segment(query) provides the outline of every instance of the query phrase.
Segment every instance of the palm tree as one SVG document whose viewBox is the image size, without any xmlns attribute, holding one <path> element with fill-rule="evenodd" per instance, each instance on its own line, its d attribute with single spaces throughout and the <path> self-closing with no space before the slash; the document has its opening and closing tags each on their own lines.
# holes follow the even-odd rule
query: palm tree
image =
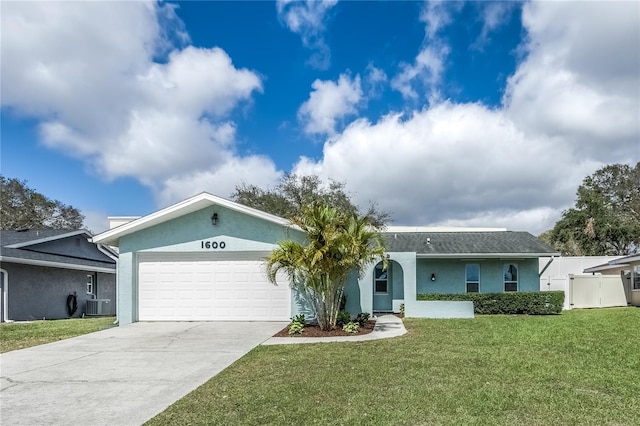
<svg viewBox="0 0 640 426">
<path fill-rule="evenodd" d="M 309 302 L 321 329 L 326 330 L 335 328 L 347 277 L 353 271 L 357 271 L 361 276 L 366 266 L 378 259 L 383 259 L 384 245 L 381 237 L 376 228 L 371 225 L 371 218 L 367 216 L 347 215 L 332 207 L 316 203 L 303 209 L 300 215 L 291 219 L 292 223 L 300 227 L 307 235 L 306 246 L 291 240 L 282 241 L 267 260 L 267 271 L 269 280 L 275 283 L 277 273 L 281 270 L 287 274 L 291 283 Z"/>
</svg>

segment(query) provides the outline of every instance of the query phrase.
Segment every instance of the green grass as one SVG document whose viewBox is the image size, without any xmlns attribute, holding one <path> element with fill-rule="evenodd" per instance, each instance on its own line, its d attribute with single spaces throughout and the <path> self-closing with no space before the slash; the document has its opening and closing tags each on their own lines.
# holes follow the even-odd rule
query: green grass
<svg viewBox="0 0 640 426">
<path fill-rule="evenodd" d="M 640 409 L 640 308 L 617 308 L 572 311 L 555 316 L 481 316 L 471 320 L 404 320 L 409 334 L 398 338 L 366 342 L 271 346 L 260 346 L 146 424 L 151 425 L 265 425 L 522 425 L 637 425 Z"/>
<path fill-rule="evenodd" d="M 36 321 L 25 323 L 4 323 L 0 324 L 0 354 L 11 351 L 39 345 L 72 337 L 97 331 L 108 327 L 112 325 L 114 321 L 114 317 L 106 317 L 104 318 L 94 318 L 59 320 Z"/>
</svg>

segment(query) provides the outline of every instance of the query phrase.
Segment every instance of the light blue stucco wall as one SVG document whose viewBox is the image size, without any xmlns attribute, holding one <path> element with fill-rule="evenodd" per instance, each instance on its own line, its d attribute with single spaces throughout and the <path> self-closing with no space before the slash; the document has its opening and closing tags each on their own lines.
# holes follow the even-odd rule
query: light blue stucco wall
<svg viewBox="0 0 640 426">
<path fill-rule="evenodd" d="M 416 254 L 409 252 L 392 252 L 387 254 L 392 270 L 389 287 L 392 292 L 392 306 L 394 301 L 405 300 L 413 294 L 413 300 L 416 299 L 415 285 L 416 281 Z M 358 280 L 359 294 L 359 305 L 349 305 L 349 301 L 355 298 L 348 292 L 347 306 L 351 309 L 350 313 L 366 312 L 370 313 L 374 312 L 374 268 L 376 263 L 371 263 L 366 269 L 362 277 Z"/>
<path fill-rule="evenodd" d="M 423 313 L 425 304 L 420 304 L 416 299 L 417 293 L 461 293 L 466 291 L 465 280 L 465 264 L 470 263 L 480 264 L 480 292 L 504 292 L 503 267 L 504 263 L 513 263 L 518 265 L 519 273 L 518 291 L 538 291 L 539 287 L 538 266 L 538 258 L 512 260 L 498 259 L 473 260 L 449 259 L 416 259 L 416 253 L 389 253 L 389 257 L 392 268 L 391 276 L 392 298 L 397 302 L 396 307 L 401 300 L 405 305 L 405 314 L 409 317 L 413 315 L 417 316 Z M 374 269 L 375 264 L 370 264 L 356 287 L 354 278 L 347 284 L 347 310 L 352 314 L 360 312 L 373 312 L 376 299 L 373 291 Z M 435 281 L 430 280 L 433 273 L 436 277 Z"/>
<path fill-rule="evenodd" d="M 201 255 L 210 255 L 212 259 L 231 254 L 251 253 L 255 256 L 261 254 L 266 257 L 279 241 L 290 239 L 303 242 L 304 234 L 300 231 L 220 206 L 211 206 L 122 237 L 119 242 L 118 279 L 117 315 L 121 324 L 127 324 L 138 320 L 137 282 L 138 275 L 137 268 L 139 257 L 166 253 L 175 253 Z M 202 241 L 226 241 L 225 249 L 202 248 Z M 294 315 L 305 309 L 299 305 L 299 298 L 294 294 L 292 298 L 291 314 Z M 218 213 L 218 224 L 213 226 L 210 218 L 214 212 Z"/>
<path fill-rule="evenodd" d="M 221 236 L 230 236 L 242 239 L 272 244 L 285 239 L 292 239 L 301 241 L 305 238 L 300 231 L 226 208 L 217 206 L 212 206 L 125 236 L 120 239 L 120 253 L 147 250 L 157 250 L 162 247 L 203 240 L 211 239 Z M 215 211 L 219 217 L 217 225 L 213 226 L 210 218 Z M 202 249 L 196 246 L 192 250 L 182 249 L 188 251 L 197 251 Z M 230 251 L 235 249 L 227 244 L 225 250 Z"/>
<path fill-rule="evenodd" d="M 519 274 L 518 291 L 539 291 L 538 258 L 527 259 L 508 260 L 502 259 L 472 260 L 446 259 L 417 259 L 417 281 L 416 285 L 418 293 L 464 293 L 466 289 L 465 265 L 474 263 L 480 265 L 480 292 L 484 293 L 491 292 L 504 292 L 503 265 L 509 263 L 517 264 Z M 431 280 L 431 274 L 435 274 L 436 280 Z"/>
</svg>

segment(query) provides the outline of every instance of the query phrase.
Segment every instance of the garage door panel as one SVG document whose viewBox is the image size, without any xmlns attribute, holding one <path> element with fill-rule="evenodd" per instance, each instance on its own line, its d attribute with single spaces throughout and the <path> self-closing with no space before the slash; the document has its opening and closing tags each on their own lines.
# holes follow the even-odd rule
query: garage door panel
<svg viewBox="0 0 640 426">
<path fill-rule="evenodd" d="M 139 320 L 144 321 L 251 320 L 267 320 L 288 321 L 290 314 L 290 290 L 282 276 L 278 277 L 281 285 L 275 286 L 268 282 L 261 261 L 200 261 L 160 262 L 146 261 L 139 264 Z"/>
</svg>

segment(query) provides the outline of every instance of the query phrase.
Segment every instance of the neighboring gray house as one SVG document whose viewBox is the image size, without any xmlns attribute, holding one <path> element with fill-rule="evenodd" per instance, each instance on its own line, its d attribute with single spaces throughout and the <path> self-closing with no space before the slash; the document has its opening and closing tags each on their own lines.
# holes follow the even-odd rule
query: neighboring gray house
<svg viewBox="0 0 640 426">
<path fill-rule="evenodd" d="M 0 320 L 5 321 L 18 321 L 40 319 L 57 319 L 82 316 L 87 313 L 87 301 L 92 300 L 89 313 L 95 314 L 96 299 L 100 301 L 100 315 L 115 314 L 116 282 L 115 274 L 117 254 L 111 249 L 90 241 L 92 235 L 86 230 L 73 231 L 65 230 L 26 230 L 14 231 L 2 230 L 0 236 Z M 71 314 L 75 299 L 68 296 L 75 296 L 76 311 Z"/>
<path fill-rule="evenodd" d="M 239 321 L 288 321 L 290 317 L 305 310 L 296 292 L 291 290 L 285 276 L 280 277 L 278 286 L 267 283 L 264 260 L 284 238 L 304 242 L 305 235 L 287 220 L 207 193 L 203 193 L 141 218 L 111 218 L 120 225 L 94 237 L 93 242 L 119 247 L 118 276 L 118 318 L 121 325 L 139 321 L 197 321 L 216 320 Z M 507 231 L 503 229 L 439 229 L 392 227 L 386 233 L 388 268 L 384 271 L 380 264 L 371 264 L 361 279 L 354 275 L 346 285 L 347 301 L 346 310 L 353 315 L 361 312 L 396 311 L 403 302 L 406 316 L 424 316 L 427 303 L 415 300 L 418 293 L 500 292 L 505 291 L 539 291 L 538 257 L 560 255 L 529 233 Z"/>
</svg>

